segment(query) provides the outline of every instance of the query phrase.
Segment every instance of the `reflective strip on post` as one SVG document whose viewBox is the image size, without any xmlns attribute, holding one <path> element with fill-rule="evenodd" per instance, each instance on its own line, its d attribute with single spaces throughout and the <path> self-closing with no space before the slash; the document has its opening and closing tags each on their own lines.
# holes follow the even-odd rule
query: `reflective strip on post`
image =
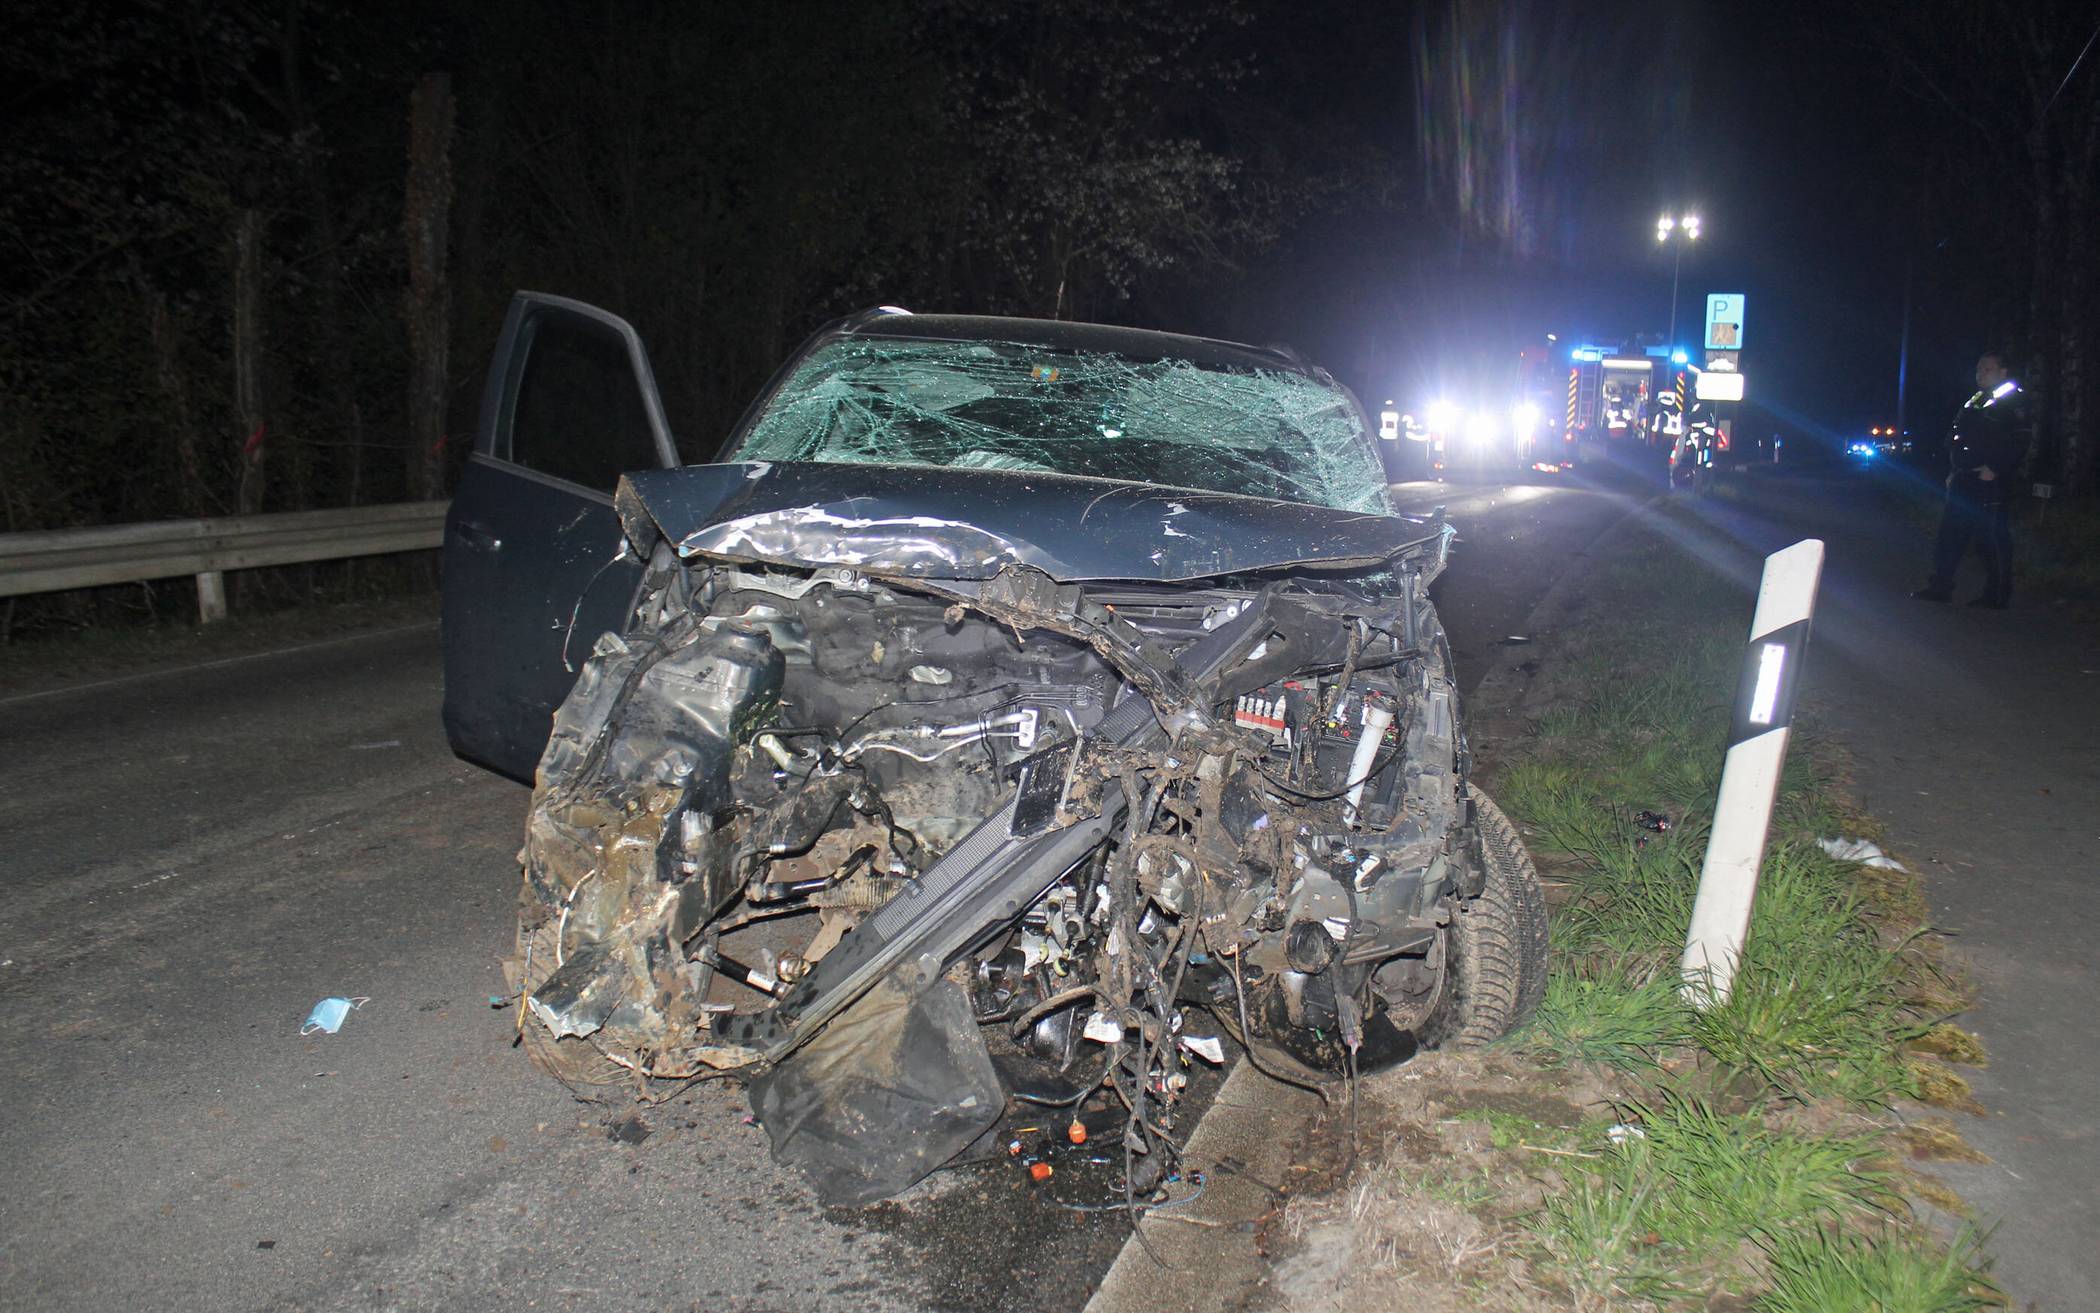
<svg viewBox="0 0 2100 1313">
<path fill-rule="evenodd" d="M 1773 807 L 1790 734 L 1801 661 L 1807 642 L 1826 547 L 1810 538 L 1770 555 L 1766 562 L 1737 691 L 1733 721 L 1715 813 L 1681 967 L 1686 999 L 1701 1008 L 1726 1002 L 1745 939 Z"/>
<path fill-rule="evenodd" d="M 1807 617 L 1751 639 L 1739 681 L 1728 743 L 1730 747 L 1790 726 L 1797 692 L 1800 656 L 1807 643 L 1810 621 Z"/>
</svg>

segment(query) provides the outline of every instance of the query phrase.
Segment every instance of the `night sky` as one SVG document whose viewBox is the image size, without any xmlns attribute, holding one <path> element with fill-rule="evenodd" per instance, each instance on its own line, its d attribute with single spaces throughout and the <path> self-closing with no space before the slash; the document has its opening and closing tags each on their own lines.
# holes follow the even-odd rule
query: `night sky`
<svg viewBox="0 0 2100 1313">
<path fill-rule="evenodd" d="M 1471 44 L 1452 37 L 1453 20 L 1364 17 L 1333 6 L 1324 88 L 1281 88 L 1284 95 L 1330 96 L 1329 110 L 1363 125 L 1425 189 L 1420 204 L 1314 216 L 1249 270 L 1236 304 L 1187 306 L 1198 330 L 1293 342 L 1375 402 L 1391 397 L 1405 406 L 1476 386 L 1485 364 L 1545 335 L 1610 342 L 1663 333 L 1669 317 L 1670 251 L 1653 237 L 1659 213 L 1697 211 L 1705 230 L 1683 259 L 1677 339 L 1692 343 L 1708 291 L 1745 292 L 1749 424 L 1830 437 L 1893 421 L 1907 260 L 1914 262 L 1909 427 L 1935 433 L 1969 391 L 1972 359 L 2006 329 L 1995 317 L 1974 239 L 1921 201 L 1911 170 L 1926 158 L 1987 175 L 1893 79 L 1889 54 L 1863 35 L 1859 14 L 1816 5 L 1592 7 L 1581 13 L 1521 3 L 1491 7 L 1504 21 Z M 1470 146 L 1495 175 L 1463 201 L 1453 178 L 1420 157 Z M 1468 110 L 1418 101 L 1416 85 L 1446 77 L 1454 59 L 1466 68 Z"/>
</svg>

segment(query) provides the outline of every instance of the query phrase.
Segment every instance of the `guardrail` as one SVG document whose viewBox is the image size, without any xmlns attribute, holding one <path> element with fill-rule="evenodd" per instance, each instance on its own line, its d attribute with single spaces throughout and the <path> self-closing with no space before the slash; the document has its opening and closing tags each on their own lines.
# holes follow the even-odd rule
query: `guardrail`
<svg viewBox="0 0 2100 1313">
<path fill-rule="evenodd" d="M 223 571 L 436 548 L 441 544 L 447 500 L 297 512 L 209 518 L 0 535 L 0 597 L 189 575 L 196 576 L 200 619 L 208 624 L 226 617 Z"/>
</svg>

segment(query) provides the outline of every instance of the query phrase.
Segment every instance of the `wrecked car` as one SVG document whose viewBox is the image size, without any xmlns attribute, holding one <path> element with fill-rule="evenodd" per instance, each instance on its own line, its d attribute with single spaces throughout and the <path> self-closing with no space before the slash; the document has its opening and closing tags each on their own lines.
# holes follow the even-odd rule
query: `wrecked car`
<svg viewBox="0 0 2100 1313">
<path fill-rule="evenodd" d="M 459 753 L 533 781 L 512 979 L 526 1048 L 564 1082 L 658 1085 L 727 1073 L 740 1077 L 778 1158 L 802 1166 L 829 1203 L 891 1196 L 979 1142 L 1013 1100 L 1061 1108 L 1111 1098 L 1126 1111 L 1127 1192 L 1138 1206 L 1170 1175 L 1190 1063 L 1222 1063 L 1228 1037 L 1268 1074 L 1307 1085 L 1344 1081 L 1427 1048 L 1496 1038 L 1536 1006 L 1544 986 L 1545 915 L 1535 873 L 1511 824 L 1473 784 L 1449 649 L 1427 590 L 1449 557 L 1451 526 L 1393 512 L 1365 414 L 1349 391 L 1286 351 L 1069 322 L 870 312 L 824 329 L 787 363 L 710 464 L 680 466 L 643 348 L 628 325 L 589 306 L 526 293 L 515 302 L 489 378 L 480 437 L 450 514 L 445 553 L 446 724 Z"/>
</svg>

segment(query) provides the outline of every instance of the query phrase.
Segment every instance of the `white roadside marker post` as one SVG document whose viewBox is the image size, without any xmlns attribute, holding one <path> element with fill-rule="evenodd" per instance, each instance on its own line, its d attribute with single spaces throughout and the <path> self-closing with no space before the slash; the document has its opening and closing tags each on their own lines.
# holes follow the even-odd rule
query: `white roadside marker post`
<svg viewBox="0 0 2100 1313">
<path fill-rule="evenodd" d="M 1806 646 L 1825 552 L 1824 542 L 1810 538 L 1767 556 L 1734 707 L 1734 717 L 1713 822 L 1681 966 L 1684 997 L 1699 1009 L 1726 1002 L 1745 939 L 1772 813 L 1789 739 L 1801 661 Z"/>
</svg>

